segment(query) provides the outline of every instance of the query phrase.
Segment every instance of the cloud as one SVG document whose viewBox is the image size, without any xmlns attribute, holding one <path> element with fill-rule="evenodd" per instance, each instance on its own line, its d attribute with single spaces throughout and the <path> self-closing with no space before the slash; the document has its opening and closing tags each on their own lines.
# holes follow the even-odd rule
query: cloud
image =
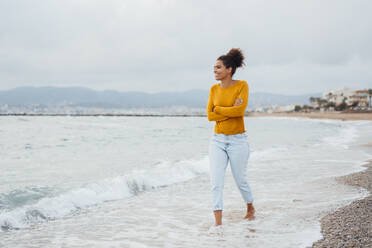
<svg viewBox="0 0 372 248">
<path fill-rule="evenodd" d="M 35 1 L 1 1 L 0 6 L 0 88 L 5 89 L 23 85 L 85 86 L 96 89 L 137 90 L 150 92 L 184 90 L 195 88 L 207 88 L 214 83 L 212 68 L 216 58 L 233 47 L 241 47 L 247 58 L 247 67 L 236 74 L 250 82 L 256 91 L 283 92 L 295 93 L 318 92 L 329 88 L 346 86 L 365 87 L 370 86 L 371 75 L 365 67 L 372 65 L 372 33 L 367 25 L 372 22 L 368 11 L 372 6 L 369 1 L 219 1 L 208 1 L 144 0 L 129 1 L 121 0 L 101 1 L 95 0 Z"/>
</svg>

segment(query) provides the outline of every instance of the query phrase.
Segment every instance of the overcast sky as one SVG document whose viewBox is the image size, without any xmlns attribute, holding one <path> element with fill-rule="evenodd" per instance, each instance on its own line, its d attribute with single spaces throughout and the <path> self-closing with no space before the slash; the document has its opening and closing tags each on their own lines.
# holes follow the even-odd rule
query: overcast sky
<svg viewBox="0 0 372 248">
<path fill-rule="evenodd" d="M 231 47 L 240 47 L 245 54 L 247 66 L 237 71 L 235 79 L 244 79 L 249 83 L 251 92 L 265 92 L 289 94 L 315 93 L 337 88 L 372 88 L 372 1 L 344 0 L 292 0 L 258 0 L 224 1 L 212 0 L 28 0 L 0 0 L 0 91 L 21 86 L 81 86 L 99 90 L 110 89 L 122 91 L 143 91 L 147 92 L 178 91 L 193 89 L 209 89 L 215 82 L 213 75 L 213 66 L 217 57 L 228 52 Z"/>
</svg>

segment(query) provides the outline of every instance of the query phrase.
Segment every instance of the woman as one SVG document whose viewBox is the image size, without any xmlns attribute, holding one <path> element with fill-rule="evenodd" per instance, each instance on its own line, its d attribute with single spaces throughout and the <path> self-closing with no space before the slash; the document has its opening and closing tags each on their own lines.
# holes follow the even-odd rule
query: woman
<svg viewBox="0 0 372 248">
<path fill-rule="evenodd" d="M 237 68 L 244 65 L 244 57 L 241 50 L 232 48 L 226 55 L 219 56 L 215 64 L 214 69 L 215 79 L 221 82 L 211 86 L 207 108 L 208 121 L 216 121 L 214 132 L 210 143 L 209 154 L 213 202 L 213 208 L 216 226 L 222 225 L 223 195 L 224 177 L 226 168 L 229 161 L 234 179 L 247 206 L 247 212 L 244 218 L 253 219 L 255 211 L 253 204 L 253 197 L 247 180 L 246 171 L 250 151 L 248 142 L 244 127 L 244 114 L 247 106 L 249 90 L 247 82 L 243 80 L 233 80 L 232 78 Z"/>
</svg>

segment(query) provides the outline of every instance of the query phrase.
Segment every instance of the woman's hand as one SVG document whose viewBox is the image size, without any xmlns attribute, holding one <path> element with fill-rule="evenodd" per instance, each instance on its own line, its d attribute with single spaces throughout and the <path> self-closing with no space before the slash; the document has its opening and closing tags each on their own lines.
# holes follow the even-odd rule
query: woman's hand
<svg viewBox="0 0 372 248">
<path fill-rule="evenodd" d="M 243 103 L 243 100 L 241 98 L 237 98 L 235 101 L 234 105 L 232 106 L 237 106 Z"/>
<path fill-rule="evenodd" d="M 232 106 L 237 106 L 243 103 L 243 100 L 241 98 L 237 98 L 235 101 L 234 105 Z M 214 112 L 215 106 L 212 107 L 212 112 Z"/>
</svg>

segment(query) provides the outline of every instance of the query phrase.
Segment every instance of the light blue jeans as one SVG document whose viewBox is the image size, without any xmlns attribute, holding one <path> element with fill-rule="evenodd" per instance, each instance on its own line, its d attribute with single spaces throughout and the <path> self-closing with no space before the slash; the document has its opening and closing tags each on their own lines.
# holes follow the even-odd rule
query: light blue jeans
<svg viewBox="0 0 372 248">
<path fill-rule="evenodd" d="M 253 203 L 253 198 L 250 187 L 248 183 L 246 172 L 250 153 L 250 148 L 247 135 L 243 133 L 232 135 L 218 134 L 214 133 L 210 141 L 209 154 L 211 183 L 212 187 L 213 205 L 213 210 L 223 210 L 223 192 L 225 171 L 230 160 L 231 171 L 237 186 L 238 187 L 243 198 L 246 203 Z"/>
</svg>

